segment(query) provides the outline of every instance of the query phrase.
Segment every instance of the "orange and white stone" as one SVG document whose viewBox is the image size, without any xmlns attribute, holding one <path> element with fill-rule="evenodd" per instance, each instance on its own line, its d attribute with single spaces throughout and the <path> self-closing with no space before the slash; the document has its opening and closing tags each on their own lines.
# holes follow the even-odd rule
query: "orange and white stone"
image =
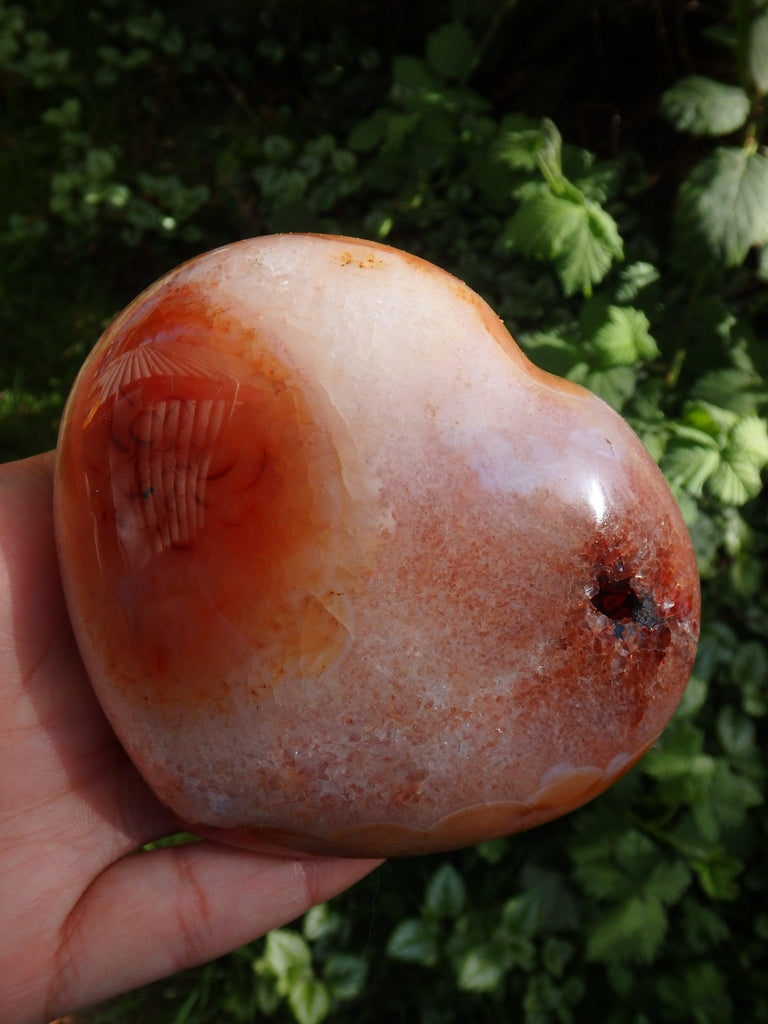
<svg viewBox="0 0 768 1024">
<path fill-rule="evenodd" d="M 71 617 L 93 687 L 126 750 L 159 797 L 187 828 L 242 845 L 272 842 L 332 853 L 391 855 L 455 847 L 540 824 L 592 798 L 627 770 L 659 736 L 682 695 L 695 655 L 699 610 L 698 575 L 685 525 L 661 474 L 630 428 L 597 397 L 532 367 L 487 305 L 460 281 L 422 260 L 381 245 L 347 238 L 284 234 L 240 242 L 192 260 L 147 289 L 108 329 L 81 370 L 62 423 L 56 479 L 56 534 Z"/>
</svg>

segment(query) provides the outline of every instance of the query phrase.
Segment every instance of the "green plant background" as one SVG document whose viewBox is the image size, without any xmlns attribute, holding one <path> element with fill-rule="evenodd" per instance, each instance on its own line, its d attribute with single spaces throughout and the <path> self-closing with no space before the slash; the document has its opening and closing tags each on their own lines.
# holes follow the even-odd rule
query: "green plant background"
<svg viewBox="0 0 768 1024">
<path fill-rule="evenodd" d="M 78 1022 L 400 1021 L 691 1022 L 768 1021 L 768 814 L 765 806 L 768 693 L 765 469 L 768 464 L 768 0 L 633 0 L 433 0 L 152 3 L 141 0 L 0 0 L 0 459 L 21 457 L 52 446 L 64 398 L 79 365 L 109 319 L 144 287 L 185 258 L 232 239 L 281 230 L 319 230 L 367 236 L 421 254 L 459 275 L 489 300 L 532 360 L 597 392 L 626 416 L 664 469 L 690 525 L 702 576 L 704 618 L 699 658 L 682 706 L 658 744 L 613 790 L 582 810 L 535 832 L 447 855 L 392 862 L 342 897 L 229 956 L 76 1016 Z"/>
</svg>

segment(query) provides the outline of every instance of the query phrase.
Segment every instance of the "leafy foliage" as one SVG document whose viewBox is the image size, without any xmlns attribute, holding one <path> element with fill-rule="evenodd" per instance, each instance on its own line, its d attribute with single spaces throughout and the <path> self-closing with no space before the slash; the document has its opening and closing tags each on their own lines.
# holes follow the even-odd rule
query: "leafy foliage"
<svg viewBox="0 0 768 1024">
<path fill-rule="evenodd" d="M 20 456 L 54 443 L 57 419 L 76 368 L 110 316 L 163 271 L 201 250 L 245 235 L 293 229 L 343 232 L 389 241 L 447 267 L 487 297 L 535 363 L 594 389 L 628 418 L 668 477 L 692 531 L 702 578 L 705 620 L 695 672 L 674 722 L 640 765 L 593 805 L 538 831 L 451 855 L 390 864 L 350 892 L 235 954 L 76 1017 L 84 1021 L 386 1021 L 675 1022 L 768 1021 L 768 985 L 765 974 L 768 813 L 765 805 L 768 708 L 768 534 L 764 480 L 768 459 L 768 164 L 765 99 L 768 88 L 768 8 L 762 0 L 715 0 L 681 27 L 678 4 L 477 0 L 364 9 L 350 2 L 247 5 L 233 0 L 209 8 L 144 0 L 95 0 L 84 13 L 61 0 L 20 5 L 0 0 L 0 80 L 5 112 L 0 150 L 0 447 L 3 458 Z M 652 57 L 641 75 L 625 70 L 645 49 Z M 604 110 L 614 111 L 601 131 L 591 127 Z"/>
</svg>

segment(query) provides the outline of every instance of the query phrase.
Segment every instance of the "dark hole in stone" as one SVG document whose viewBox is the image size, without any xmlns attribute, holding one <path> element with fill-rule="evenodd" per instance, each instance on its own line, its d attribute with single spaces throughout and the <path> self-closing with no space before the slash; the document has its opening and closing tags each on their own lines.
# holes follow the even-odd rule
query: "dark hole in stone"
<svg viewBox="0 0 768 1024">
<path fill-rule="evenodd" d="M 598 591 L 592 598 L 592 603 L 598 612 L 615 621 L 624 622 L 637 620 L 641 611 L 642 602 L 633 588 L 631 577 L 618 580 L 609 580 L 605 578 L 598 578 Z"/>
</svg>

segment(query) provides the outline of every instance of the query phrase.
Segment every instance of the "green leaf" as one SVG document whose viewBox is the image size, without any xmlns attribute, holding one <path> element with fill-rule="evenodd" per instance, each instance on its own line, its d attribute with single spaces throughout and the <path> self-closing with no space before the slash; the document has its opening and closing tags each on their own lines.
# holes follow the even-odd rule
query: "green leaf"
<svg viewBox="0 0 768 1024">
<path fill-rule="evenodd" d="M 748 44 L 748 66 L 750 75 L 757 89 L 763 93 L 768 93 L 768 13 L 763 13 L 759 16 L 754 18 L 750 26 Z"/>
<path fill-rule="evenodd" d="M 458 871 L 451 864 L 446 863 L 435 872 L 430 879 L 426 889 L 425 908 L 429 914 L 437 918 L 456 918 L 463 910 L 466 898 L 466 891 L 464 882 Z"/>
<path fill-rule="evenodd" d="M 657 267 L 650 263 L 643 261 L 638 261 L 624 267 L 621 272 L 618 286 L 614 297 L 618 303 L 627 304 L 634 302 L 642 292 L 660 280 L 660 273 Z"/>
<path fill-rule="evenodd" d="M 637 383 L 637 375 L 632 367 L 616 366 L 594 369 L 584 362 L 574 367 L 567 375 L 569 379 L 587 388 L 619 412 L 635 391 Z"/>
<path fill-rule="evenodd" d="M 725 505 L 738 506 L 757 496 L 762 489 L 761 473 L 768 463 L 768 429 L 765 422 L 758 417 L 748 417 L 739 421 L 730 432 L 722 451 L 719 464 L 708 481 L 708 487 L 714 497 Z"/>
<path fill-rule="evenodd" d="M 303 935 L 307 940 L 315 942 L 328 937 L 337 933 L 342 926 L 342 917 L 327 903 L 322 903 L 312 908 L 305 914 L 302 924 Z"/>
<path fill-rule="evenodd" d="M 521 896 L 514 898 L 504 905 L 503 921 L 517 931 L 529 936 L 539 932 L 572 931 L 577 927 L 579 918 L 576 900 L 562 873 L 527 863 L 520 875 Z"/>
<path fill-rule="evenodd" d="M 509 841 L 505 836 L 501 838 L 490 840 L 477 844 L 475 849 L 479 857 L 488 864 L 495 865 L 501 862 L 505 856 L 509 848 Z"/>
<path fill-rule="evenodd" d="M 541 132 L 539 127 L 530 127 L 507 132 L 503 137 L 498 149 L 499 159 L 513 169 L 532 172 L 539 167 L 539 151 L 541 147 Z"/>
<path fill-rule="evenodd" d="M 705 893 L 714 900 L 732 901 L 738 898 L 740 890 L 737 879 L 743 870 L 743 864 L 736 858 L 730 855 L 721 848 L 717 847 L 707 852 L 707 856 L 693 862 L 693 866 L 700 884 Z"/>
<path fill-rule="evenodd" d="M 768 653 L 762 643 L 755 641 L 748 641 L 739 647 L 734 654 L 730 664 L 731 677 L 741 693 L 742 705 L 745 713 L 759 718 L 768 712 Z"/>
<path fill-rule="evenodd" d="M 264 954 L 262 960 L 274 973 L 280 979 L 285 979 L 292 975 L 299 974 L 311 967 L 312 957 L 310 948 L 301 935 L 289 929 L 275 929 L 267 935 Z"/>
<path fill-rule="evenodd" d="M 667 915 L 660 901 L 649 893 L 642 898 L 634 897 L 613 908 L 594 924 L 589 933 L 587 943 L 587 960 L 609 963 L 633 962 L 647 964 L 653 961 L 663 941 L 667 928 Z"/>
<path fill-rule="evenodd" d="M 547 936 L 544 941 L 542 951 L 542 963 L 548 973 L 556 977 L 561 977 L 568 963 L 572 958 L 575 952 L 575 948 L 572 942 L 553 936 Z"/>
<path fill-rule="evenodd" d="M 368 965 L 365 959 L 361 956 L 350 954 L 336 953 L 329 956 L 323 968 L 323 976 L 332 995 L 337 999 L 344 1001 L 348 1001 L 360 995 L 364 988 L 367 975 Z"/>
<path fill-rule="evenodd" d="M 754 415 L 761 406 L 768 402 L 768 385 L 755 371 L 736 367 L 708 371 L 694 385 L 691 391 L 691 397 L 724 408 L 744 417 Z"/>
<path fill-rule="evenodd" d="M 686 492 L 696 497 L 700 497 L 706 484 L 721 464 L 717 442 L 702 431 L 695 431 L 696 437 L 681 438 L 679 430 L 662 457 L 661 466 L 663 472 L 673 489 Z"/>
<path fill-rule="evenodd" d="M 523 199 L 517 211 L 507 226 L 505 239 L 511 247 L 522 254 L 553 263 L 567 296 L 581 290 L 586 295 L 591 294 L 592 287 L 603 279 L 614 261 L 623 257 L 623 244 L 616 224 L 612 217 L 597 204 L 587 200 L 579 194 L 556 195 L 546 187 Z"/>
<path fill-rule="evenodd" d="M 641 361 L 655 358 L 659 353 L 658 347 L 649 330 L 649 320 L 643 312 L 631 307 L 609 306 L 604 320 L 592 338 L 592 345 L 602 366 L 633 366 Z"/>
<path fill-rule="evenodd" d="M 392 74 L 394 85 L 408 91 L 420 92 L 434 90 L 438 84 L 422 60 L 412 56 L 403 55 L 394 58 Z"/>
<path fill-rule="evenodd" d="M 391 111 L 380 107 L 367 117 L 359 121 L 352 127 L 347 140 L 349 147 L 356 152 L 365 153 L 371 152 L 386 138 L 390 119 L 392 115 Z"/>
<path fill-rule="evenodd" d="M 472 66 L 475 56 L 475 48 L 473 37 L 462 23 L 454 22 L 442 26 L 428 35 L 426 45 L 426 58 L 431 68 L 445 79 L 454 81 L 463 77 Z"/>
<path fill-rule="evenodd" d="M 743 459 L 736 452 L 730 461 L 719 460 L 718 465 L 707 481 L 708 489 L 718 502 L 725 506 L 739 507 L 760 493 L 762 485 L 760 473 L 749 459 Z"/>
<path fill-rule="evenodd" d="M 491 992 L 498 988 L 508 968 L 503 949 L 497 945 L 489 943 L 468 951 L 461 960 L 458 966 L 456 983 L 460 990 L 480 993 L 485 992 Z"/>
<path fill-rule="evenodd" d="M 703 243 L 713 256 L 727 266 L 736 266 L 743 263 L 751 247 L 768 243 L 768 158 L 762 153 L 736 148 L 720 147 L 696 165 L 681 189 L 677 219 L 679 242 L 683 242 L 688 259 L 694 260 L 698 248 Z"/>
<path fill-rule="evenodd" d="M 399 923 L 390 937 L 386 949 L 387 955 L 396 960 L 428 966 L 433 966 L 437 961 L 438 957 L 437 944 L 434 932 L 427 923 L 419 919 L 410 918 Z"/>
<path fill-rule="evenodd" d="M 540 368 L 559 376 L 566 376 L 583 357 L 583 351 L 581 346 L 567 340 L 559 334 L 552 331 L 535 331 L 530 333 L 522 333 L 516 337 L 522 349 Z"/>
<path fill-rule="evenodd" d="M 734 448 L 742 452 L 761 465 L 768 463 L 768 426 L 764 420 L 756 416 L 749 416 L 740 420 L 733 430 L 729 442 Z"/>
<path fill-rule="evenodd" d="M 734 1019 L 731 1001 L 728 992 L 728 983 L 726 978 L 710 961 L 688 967 L 671 975 L 665 975 L 659 978 L 655 986 L 662 1006 L 669 1007 L 670 1019 L 694 1022 L 698 1024 L 721 1024 Z"/>
<path fill-rule="evenodd" d="M 291 989 L 288 996 L 288 1001 L 298 1024 L 320 1024 L 328 1015 L 331 1009 L 331 999 L 326 985 L 320 980 L 314 977 L 299 980 Z"/>
<path fill-rule="evenodd" d="M 764 802 L 764 797 L 758 785 L 744 776 L 732 771 L 724 760 L 718 760 L 709 795 L 713 812 L 722 826 L 726 828 L 738 826 L 742 824 L 748 811 L 752 808 L 759 806 Z"/>
<path fill-rule="evenodd" d="M 693 75 L 682 79 L 665 92 L 661 99 L 661 110 L 665 117 L 680 131 L 698 135 L 720 136 L 730 134 L 744 125 L 749 114 L 750 106 L 749 98 L 741 87 L 725 84 L 703 76 Z"/>
<path fill-rule="evenodd" d="M 537 161 L 542 174 L 552 190 L 557 194 L 562 194 L 568 185 L 562 170 L 562 137 L 554 122 L 549 119 L 544 119 L 541 124 L 539 132 L 540 140 L 537 152 Z"/>
<path fill-rule="evenodd" d="M 646 883 L 647 890 L 660 900 L 664 904 L 670 905 L 678 903 L 691 884 L 691 872 L 683 860 L 660 859 L 651 872 Z"/>
<path fill-rule="evenodd" d="M 727 940 L 730 935 L 730 929 L 719 914 L 714 909 L 691 898 L 686 898 L 682 904 L 685 935 L 689 946 L 696 953 L 700 954 L 715 948 Z"/>
</svg>

